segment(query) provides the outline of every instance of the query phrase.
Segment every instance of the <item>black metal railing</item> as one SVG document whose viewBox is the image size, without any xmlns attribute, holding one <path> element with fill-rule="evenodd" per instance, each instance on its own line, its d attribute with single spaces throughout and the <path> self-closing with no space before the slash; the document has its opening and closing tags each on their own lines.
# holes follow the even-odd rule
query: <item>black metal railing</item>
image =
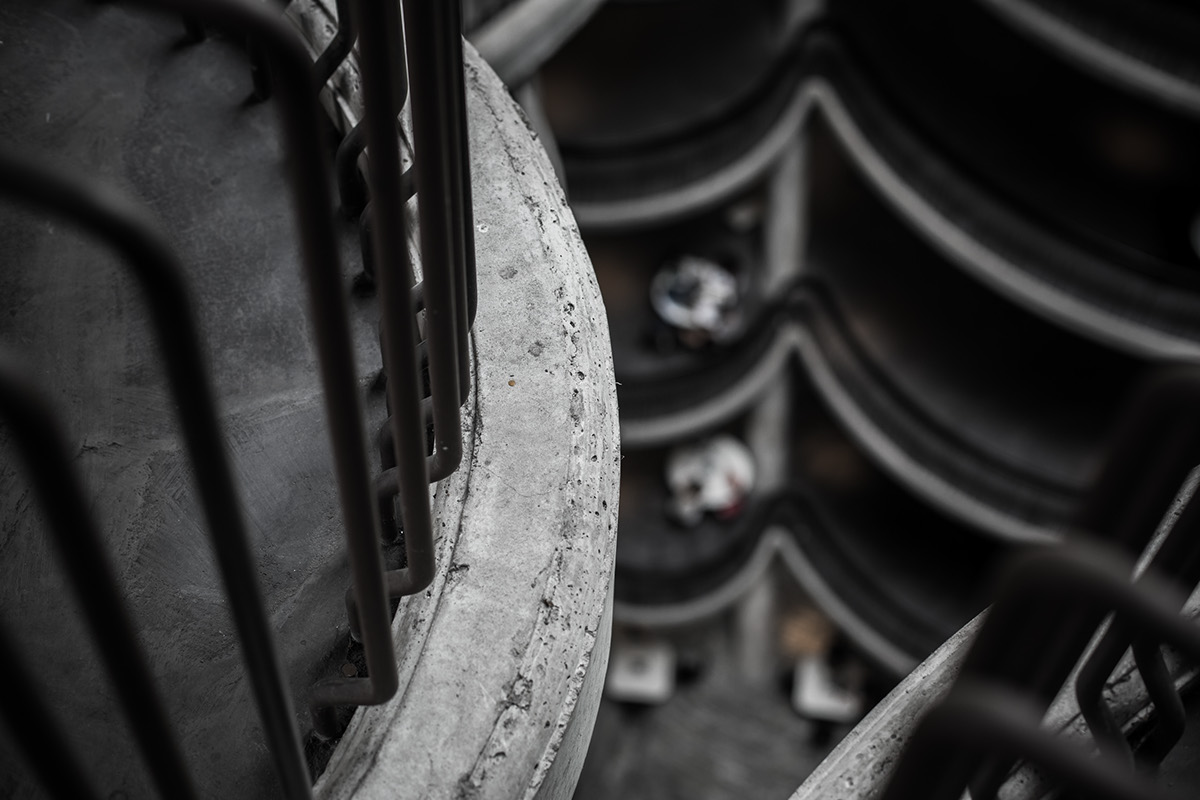
<svg viewBox="0 0 1200 800">
<path fill-rule="evenodd" d="M 452 474 L 462 459 L 460 407 L 470 386 L 469 335 L 476 305 L 469 160 L 458 2 L 407 0 L 403 15 L 413 43 L 405 53 L 399 1 L 337 0 L 338 31 L 314 63 L 295 29 L 281 16 L 281 6 L 248 0 L 138 0 L 138 4 L 180 13 L 190 41 L 199 41 L 209 25 L 247 40 L 256 98 L 274 98 L 280 113 L 312 324 L 353 586 L 346 593 L 351 629 L 363 646 L 369 676 L 321 681 L 310 696 L 314 729 L 323 737 L 340 736 L 338 707 L 381 704 L 394 695 L 398 684 L 389 601 L 425 589 L 435 571 L 429 484 Z M 104 185 L 25 155 L 3 150 L 0 154 L 0 195 L 49 210 L 84 228 L 118 251 L 145 291 L 217 557 L 269 748 L 286 798 L 310 798 L 311 785 L 246 532 L 183 273 L 166 240 L 137 205 Z M 163 797 L 191 798 L 196 794 L 100 541 L 50 408 L 21 369 L 0 358 L 0 406 L 43 501 L 68 574 L 157 788 Z M 371 478 L 331 202 L 331 173 L 317 93 L 351 52 L 356 31 L 366 115 L 337 149 L 338 178 L 344 206 L 364 211 L 364 259 L 379 300 L 388 418 L 380 437 L 383 476 Z M 13 642 L 0 630 L 0 710 L 39 779 L 55 797 L 96 797 L 30 679 Z M 402 221 L 414 188 L 420 198 L 422 282 L 414 285 Z M 398 116 L 410 88 L 416 157 L 414 176 L 401 171 Z M 403 530 L 405 568 L 385 572 L 381 546 Z M 365 187 L 356 173 L 364 145 L 370 156 Z M 424 370 L 428 371 L 430 392 L 422 392 Z"/>
<path fill-rule="evenodd" d="M 1183 734 L 1186 710 L 1162 651 L 1167 645 L 1194 663 L 1200 663 L 1200 626 L 1180 615 L 1187 595 L 1200 581 L 1200 498 L 1193 494 L 1135 572 L 1133 559 L 1148 545 L 1166 510 L 1200 457 L 1200 423 L 1193 412 L 1200 400 L 1200 374 L 1183 371 L 1167 374 L 1140 395 L 1118 436 L 1105 468 L 1079 518 L 1079 530 L 1092 535 L 1016 557 L 1001 581 L 997 598 L 980 629 L 946 698 L 918 724 L 883 798 L 959 798 L 968 786 L 975 800 L 994 798 L 1018 758 L 1031 762 L 1066 789 L 1088 797 L 1153 798 L 1173 796 L 1138 775 L 1170 753 Z M 1103 692 L 1120 660 L 1130 649 L 1157 717 L 1157 726 L 1136 755 L 1108 706 Z M 1101 754 L 1095 759 L 1079 744 L 1041 729 L 1043 715 L 1076 668 L 1074 695 Z M 1099 630 L 1095 645 L 1083 655 Z"/>
</svg>

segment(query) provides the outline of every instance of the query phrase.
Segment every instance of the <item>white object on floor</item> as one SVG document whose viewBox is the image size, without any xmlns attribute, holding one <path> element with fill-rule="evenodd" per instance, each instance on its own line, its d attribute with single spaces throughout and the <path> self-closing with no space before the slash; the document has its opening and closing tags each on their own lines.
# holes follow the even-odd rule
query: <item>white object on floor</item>
<svg viewBox="0 0 1200 800">
<path fill-rule="evenodd" d="M 613 641 L 606 681 L 605 694 L 610 700 L 655 705 L 665 703 L 674 693 L 677 655 L 674 648 L 669 642 L 658 640 L 633 642 L 626 640 L 621 642 Z"/>
<path fill-rule="evenodd" d="M 753 457 L 747 447 L 734 437 L 722 434 L 702 441 L 676 447 L 669 453 L 666 465 L 666 480 L 672 494 L 668 504 L 669 511 L 682 524 L 689 527 L 700 524 L 706 512 L 712 512 L 720 519 L 728 519 L 738 515 L 746 497 L 754 486 L 755 468 Z"/>
<path fill-rule="evenodd" d="M 832 678 L 832 672 L 826 660 L 819 656 L 805 656 L 798 661 L 795 668 L 792 701 L 794 709 L 803 716 L 812 719 L 838 723 L 856 722 L 862 712 L 862 700 L 857 695 L 837 685 Z"/>
</svg>

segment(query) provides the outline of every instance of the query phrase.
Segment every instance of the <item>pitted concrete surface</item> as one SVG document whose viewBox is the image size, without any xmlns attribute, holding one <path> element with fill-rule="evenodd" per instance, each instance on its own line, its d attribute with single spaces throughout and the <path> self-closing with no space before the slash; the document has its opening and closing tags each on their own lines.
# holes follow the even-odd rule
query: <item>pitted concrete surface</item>
<svg viewBox="0 0 1200 800">
<path fill-rule="evenodd" d="M 495 74 L 468 47 L 467 76 L 480 305 L 473 334 L 475 388 L 464 423 L 465 464 L 435 494 L 439 575 L 426 593 L 403 602 L 393 624 L 401 675 L 401 690 L 389 704 L 359 711 L 317 786 L 318 798 L 567 797 L 577 780 L 593 724 L 607 659 L 620 455 L 614 381 L 604 308 L 583 244 L 545 153 Z"/>
</svg>

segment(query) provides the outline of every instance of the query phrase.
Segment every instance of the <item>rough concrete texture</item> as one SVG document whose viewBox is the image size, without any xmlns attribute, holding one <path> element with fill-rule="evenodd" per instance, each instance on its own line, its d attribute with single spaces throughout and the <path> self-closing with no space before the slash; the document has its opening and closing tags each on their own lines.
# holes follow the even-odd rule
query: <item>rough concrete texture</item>
<svg viewBox="0 0 1200 800">
<path fill-rule="evenodd" d="M 620 462 L 615 387 L 604 307 L 583 244 L 547 157 L 500 81 L 468 46 L 466 70 L 480 304 L 473 335 L 475 388 L 464 418 L 465 453 L 462 468 L 439 486 L 435 496 L 438 574 L 428 592 L 403 602 L 393 624 L 402 687 L 390 703 L 358 712 L 317 787 L 318 798 L 516 797 L 567 797 L 575 785 L 594 721 L 607 655 Z"/>
</svg>

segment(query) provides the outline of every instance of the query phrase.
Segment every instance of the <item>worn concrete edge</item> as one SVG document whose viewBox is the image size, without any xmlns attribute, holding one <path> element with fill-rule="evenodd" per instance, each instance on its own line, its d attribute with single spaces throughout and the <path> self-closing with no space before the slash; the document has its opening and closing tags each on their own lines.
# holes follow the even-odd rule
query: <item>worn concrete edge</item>
<svg viewBox="0 0 1200 800">
<path fill-rule="evenodd" d="M 488 524 L 471 518 L 488 516 L 473 499 L 509 479 L 477 468 L 486 448 L 481 431 L 488 429 L 494 415 L 464 417 L 467 464 L 437 488 L 434 513 L 442 533 L 437 540 L 438 574 L 426 595 L 404 601 L 394 621 L 402 688 L 390 704 L 358 713 L 317 787 L 317 797 L 424 796 L 457 793 L 461 796 L 509 796 L 518 792 L 537 797 L 569 796 L 577 780 L 594 720 L 607 654 L 619 476 L 619 448 L 614 381 L 603 305 L 581 239 L 543 150 L 534 143 L 527 124 L 496 79 L 467 46 L 467 69 L 476 193 L 476 219 L 503 219 L 505 210 L 522 209 L 539 227 L 543 254 L 558 252 L 568 279 L 541 303 L 559 307 L 555 320 L 574 353 L 561 353 L 564 366 L 576 365 L 585 354 L 593 377 L 585 416 L 599 420 L 594 430 L 575 427 L 576 440 L 591 438 L 606 457 L 596 452 L 592 477 L 580 496 L 592 496 L 598 504 L 591 526 L 602 542 L 594 555 L 589 549 L 580 560 L 600 566 L 591 576 L 591 594 L 576 600 L 560 592 L 526 598 L 529 606 L 578 613 L 584 618 L 572 665 L 566 664 L 556 702 L 557 712 L 520 752 L 504 751 L 504 761 L 520 768 L 488 771 L 494 752 L 485 745 L 503 737 L 501 713 L 485 742 L 468 757 L 460 746 L 453 755 L 442 749 L 422 754 L 436 767 L 423 783 L 409 772 L 399 777 L 389 773 L 401 765 L 380 755 L 384 741 L 397 732 L 418 728 L 426 714 L 444 716 L 427 679 L 415 681 L 422 664 L 449 651 L 489 652 L 485 647 L 441 640 L 438 623 L 451 614 L 440 602 L 463 564 L 456 558 L 464 541 L 473 545 L 475 530 Z M 511 387 L 487 382 L 489 375 L 504 367 L 490 350 L 511 351 L 520 338 L 488 343 L 480 354 L 480 331 L 488 327 L 488 315 L 502 315 L 507 308 L 487 302 L 498 294 L 488 284 L 512 265 L 489 271 L 480 247 L 480 309 L 475 332 L 475 373 L 479 390 L 468 404 L 474 411 Z M 519 174 L 525 176 L 524 204 L 487 203 L 479 194 L 480 177 L 512 186 Z M 343 130 L 358 116 L 358 100 L 326 92 L 325 104 Z M 328 7 L 310 0 L 305 4 L 324 13 L 324 24 L 299 24 L 315 53 L 332 32 Z M 501 136 L 481 136 L 475 129 L 481 105 L 500 130 Z M 357 74 L 351 60 L 340 71 L 333 85 L 357 91 Z M 481 155 L 490 145 L 505 150 L 498 176 L 495 162 L 481 169 Z M 493 687 L 505 709 L 521 673 L 507 686 Z M 572 338 L 566 316 L 584 320 L 585 329 Z M 536 338 L 522 357 L 549 347 Z M 550 210 L 557 226 L 548 233 L 542 217 Z M 590 454 L 577 448 L 566 457 L 581 462 Z M 570 407 L 572 398 L 560 392 L 557 408 Z M 561 540 L 553 548 L 561 563 Z M 417 755 L 408 746 L 404 762 Z M 534 318 L 520 317 L 531 328 Z M 598 670 L 600 679 L 587 679 Z"/>
<path fill-rule="evenodd" d="M 566 724 L 555 726 L 556 734 L 548 744 L 525 794 L 526 799 L 546 800 L 571 797 L 581 775 L 603 692 L 611 646 L 613 613 L 613 598 L 614 584 L 610 581 L 604 614 L 600 622 L 596 644 L 589 656 L 587 663 L 581 663 L 580 668 L 586 671 L 578 691 L 564 708 L 562 718 L 570 717 Z"/>
</svg>

